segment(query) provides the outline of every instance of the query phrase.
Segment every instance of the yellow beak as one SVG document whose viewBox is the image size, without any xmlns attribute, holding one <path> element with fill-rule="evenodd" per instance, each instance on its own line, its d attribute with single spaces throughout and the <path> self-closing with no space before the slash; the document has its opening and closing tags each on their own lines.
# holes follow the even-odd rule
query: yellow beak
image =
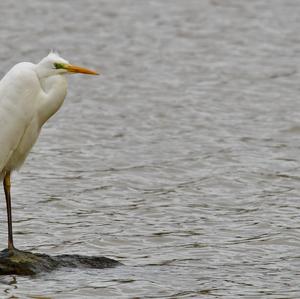
<svg viewBox="0 0 300 299">
<path fill-rule="evenodd" d="M 74 65 L 68 64 L 63 66 L 65 67 L 64 68 L 68 71 L 74 73 L 79 73 L 93 75 L 98 75 L 100 74 L 95 71 L 91 70 L 89 70 L 89 69 Z"/>
</svg>

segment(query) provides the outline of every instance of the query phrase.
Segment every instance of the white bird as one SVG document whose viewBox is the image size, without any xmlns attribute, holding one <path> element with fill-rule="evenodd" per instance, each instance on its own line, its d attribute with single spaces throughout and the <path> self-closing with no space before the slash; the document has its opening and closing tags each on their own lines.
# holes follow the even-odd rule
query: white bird
<svg viewBox="0 0 300 299">
<path fill-rule="evenodd" d="M 37 64 L 26 62 L 18 63 L 4 76 L 0 82 L 0 177 L 3 183 L 5 194 L 7 210 L 8 230 L 8 249 L 10 254 L 13 254 L 14 250 L 11 209 L 10 180 L 11 172 L 21 167 L 26 158 L 39 135 L 41 129 L 43 125 L 52 115 L 56 113 L 63 103 L 67 92 L 67 87 L 66 74 L 73 73 L 81 73 L 93 75 L 98 75 L 95 71 L 73 65 L 61 57 L 57 53 L 51 52 Z"/>
</svg>

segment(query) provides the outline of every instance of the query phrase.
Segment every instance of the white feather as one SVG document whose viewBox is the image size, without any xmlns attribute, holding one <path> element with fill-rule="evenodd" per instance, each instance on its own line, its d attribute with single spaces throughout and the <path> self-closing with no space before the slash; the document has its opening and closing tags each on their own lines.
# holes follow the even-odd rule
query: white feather
<svg viewBox="0 0 300 299">
<path fill-rule="evenodd" d="M 8 171 L 11 171 L 20 167 L 23 163 L 39 135 L 42 125 L 59 109 L 63 102 L 67 91 L 67 85 L 62 70 L 55 70 L 52 63 L 67 63 L 67 61 L 61 58 L 56 53 L 51 53 L 37 65 L 30 63 L 20 63 L 14 66 L 5 76 L 0 82 L 0 178 Z"/>
</svg>

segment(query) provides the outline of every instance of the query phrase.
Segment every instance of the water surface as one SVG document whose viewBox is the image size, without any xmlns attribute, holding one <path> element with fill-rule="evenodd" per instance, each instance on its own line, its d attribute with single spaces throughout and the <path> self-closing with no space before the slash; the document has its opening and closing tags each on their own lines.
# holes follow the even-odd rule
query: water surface
<svg viewBox="0 0 300 299">
<path fill-rule="evenodd" d="M 32 1 L 1 1 L 0 38 L 1 77 L 16 62 L 27 60 L 37 62 L 51 49 L 56 49 L 71 62 L 102 71 L 101 77 L 70 76 L 69 93 L 62 110 L 46 125 L 38 142 L 20 173 L 15 174 L 13 182 L 13 213 L 16 246 L 21 249 L 54 254 L 72 253 L 90 255 L 104 255 L 121 261 L 126 266 L 104 270 L 63 269 L 35 277 L 0 277 L 0 298 L 261 298 L 300 298 L 299 246 L 300 136 L 299 68 L 300 62 L 300 3 L 296 0 L 279 1 L 199 0 L 148 1 L 130 0 Z M 5 208 L 3 199 L 2 204 L 0 235 L 2 247 L 6 244 Z"/>
</svg>

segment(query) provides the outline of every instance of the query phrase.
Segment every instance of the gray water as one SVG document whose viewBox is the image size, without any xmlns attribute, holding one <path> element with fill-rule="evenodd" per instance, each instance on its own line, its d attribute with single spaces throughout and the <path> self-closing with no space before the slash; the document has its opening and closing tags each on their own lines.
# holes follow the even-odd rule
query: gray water
<svg viewBox="0 0 300 299">
<path fill-rule="evenodd" d="M 76 75 L 69 77 L 69 94 L 61 111 L 46 124 L 39 140 L 21 171 L 13 178 L 13 210 L 15 239 L 17 248 L 54 255 L 65 253 L 107 256 L 121 261 L 125 266 L 103 270 L 64 269 L 34 277 L 4 276 L 0 278 L 0 298 L 257 298 L 300 298 L 300 224 L 299 220 L 300 172 L 300 2 L 296 0 L 244 0 L 149 0 L 94 0 L 46 1 L 33 0 L 29 1 L 0 1 L 0 54 L 1 76 L 15 63 L 26 60 L 37 62 L 53 48 L 71 62 L 101 71 L 100 77 Z M 2 200 L 0 218 L 0 239 L 3 249 L 6 244 L 6 220 L 4 200 Z"/>
</svg>

